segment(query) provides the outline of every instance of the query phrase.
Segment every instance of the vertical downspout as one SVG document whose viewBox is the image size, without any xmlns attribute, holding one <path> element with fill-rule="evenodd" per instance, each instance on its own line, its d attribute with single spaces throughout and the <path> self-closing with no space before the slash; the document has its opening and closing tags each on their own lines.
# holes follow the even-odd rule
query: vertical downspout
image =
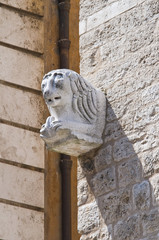
<svg viewBox="0 0 159 240">
<path fill-rule="evenodd" d="M 60 164 L 62 180 L 62 240 L 71 240 L 71 189 L 71 172 L 72 162 L 71 157 L 63 154 L 61 154 L 61 159 Z M 59 40 L 58 45 L 59 43 L 60 61 L 60 68 L 69 68 L 69 50 L 70 46 L 69 35 L 69 16 L 70 4 L 70 0 L 58 0 L 59 14 Z"/>
</svg>

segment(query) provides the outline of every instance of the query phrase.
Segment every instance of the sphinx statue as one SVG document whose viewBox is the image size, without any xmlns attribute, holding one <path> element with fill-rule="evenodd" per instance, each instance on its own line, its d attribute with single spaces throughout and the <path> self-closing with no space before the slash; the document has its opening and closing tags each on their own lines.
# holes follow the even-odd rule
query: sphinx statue
<svg viewBox="0 0 159 240">
<path fill-rule="evenodd" d="M 43 79 L 41 84 L 43 96 L 49 111 L 50 115 L 47 119 L 45 124 L 43 124 L 40 133 L 41 138 L 44 140 L 48 149 L 52 150 L 69 155 L 75 156 L 79 156 L 84 154 L 94 149 L 99 147 L 103 142 L 102 136 L 105 125 L 106 109 L 106 101 L 105 94 L 99 90 L 94 88 L 91 84 L 84 79 L 77 73 L 71 70 L 67 69 L 57 69 L 59 70 L 54 70 L 46 74 Z"/>
</svg>

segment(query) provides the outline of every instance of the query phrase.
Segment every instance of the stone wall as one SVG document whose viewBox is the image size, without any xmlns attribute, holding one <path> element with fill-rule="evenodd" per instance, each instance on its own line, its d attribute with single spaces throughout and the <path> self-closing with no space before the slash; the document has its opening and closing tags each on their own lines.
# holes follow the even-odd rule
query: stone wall
<svg viewBox="0 0 159 240">
<path fill-rule="evenodd" d="M 155 240 L 159 239 L 159 151 L 159 111 L 158 46 L 159 22 L 158 18 L 159 14 L 159 4 L 158 0 L 138 0 L 133 1 L 127 0 L 116 0 L 98 1 L 80 0 L 80 55 L 81 59 L 80 72 L 83 77 L 99 88 L 106 90 L 107 96 L 107 105 L 106 128 L 103 135 L 104 143 L 102 147 L 97 151 L 79 159 L 78 176 L 78 228 L 82 240 Z"/>
<path fill-rule="evenodd" d="M 39 137 L 39 130 L 45 118 L 44 109 L 44 105 L 40 89 L 41 81 L 44 71 L 44 64 L 42 56 L 44 49 L 44 25 L 42 16 L 44 12 L 42 0 L 33 1 L 31 0 L 6 0 L 1 0 L 0 3 L 0 92 L 0 239 L 23 240 L 44 240 L 44 146 L 43 142 Z"/>
</svg>

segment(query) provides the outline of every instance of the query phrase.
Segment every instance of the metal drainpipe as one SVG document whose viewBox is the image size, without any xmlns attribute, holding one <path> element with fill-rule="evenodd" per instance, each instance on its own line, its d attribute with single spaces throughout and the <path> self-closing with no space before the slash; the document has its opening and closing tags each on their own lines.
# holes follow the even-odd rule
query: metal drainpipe
<svg viewBox="0 0 159 240">
<path fill-rule="evenodd" d="M 61 154 L 61 159 L 60 164 L 62 180 L 62 240 L 70 240 L 72 239 L 71 234 L 71 172 L 72 162 L 71 157 L 63 154 Z M 70 45 L 69 36 L 69 16 L 70 4 L 70 0 L 58 0 L 59 14 L 59 40 L 58 45 L 59 43 L 60 61 L 60 68 L 69 68 L 69 49 Z"/>
</svg>

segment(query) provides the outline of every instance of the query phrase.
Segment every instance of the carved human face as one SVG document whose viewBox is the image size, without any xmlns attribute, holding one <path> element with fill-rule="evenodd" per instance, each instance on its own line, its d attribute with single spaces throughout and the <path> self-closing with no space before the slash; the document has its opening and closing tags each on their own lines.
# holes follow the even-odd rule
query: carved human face
<svg viewBox="0 0 159 240">
<path fill-rule="evenodd" d="M 47 105 L 54 108 L 60 106 L 64 106 L 67 104 L 71 103 L 72 95 L 71 87 L 70 86 L 70 82 L 68 78 L 65 73 L 61 73 L 60 71 L 52 71 L 44 76 L 43 80 L 41 85 L 42 89 L 43 96 Z"/>
</svg>

